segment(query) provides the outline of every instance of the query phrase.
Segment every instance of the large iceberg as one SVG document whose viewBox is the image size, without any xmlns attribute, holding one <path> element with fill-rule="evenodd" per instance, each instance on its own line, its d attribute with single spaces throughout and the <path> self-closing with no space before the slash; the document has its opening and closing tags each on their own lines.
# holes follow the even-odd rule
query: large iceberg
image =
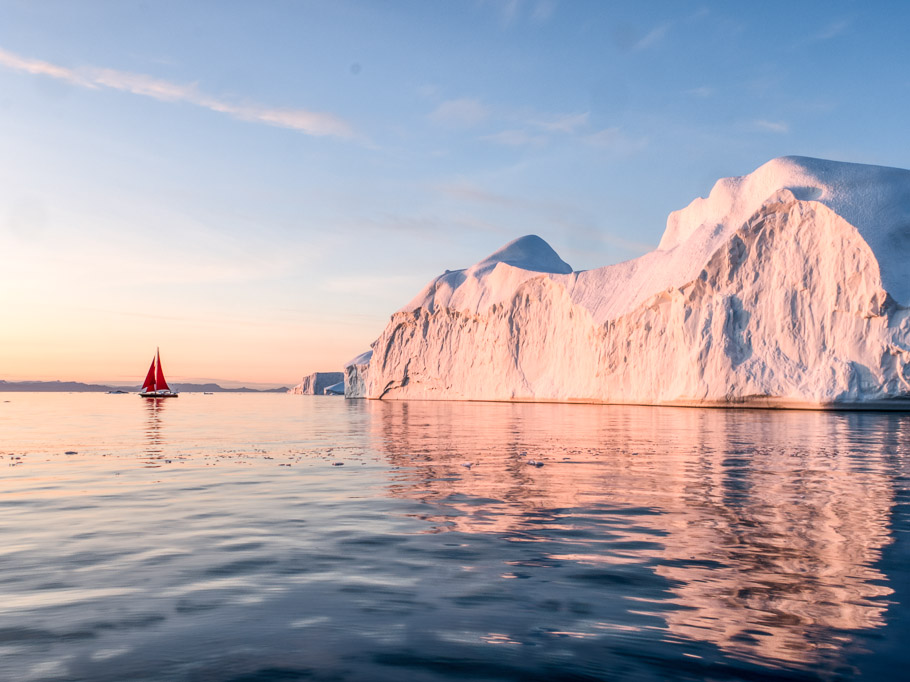
<svg viewBox="0 0 910 682">
<path fill-rule="evenodd" d="M 639 258 L 594 270 L 575 272 L 538 236 L 521 237 L 470 268 L 443 273 L 394 316 L 371 350 L 346 366 L 347 397 L 394 399 L 439 399 L 803 407 L 836 406 L 907 408 L 910 404 L 910 189 L 910 170 L 784 156 L 770 161 L 747 176 L 718 180 L 709 195 L 670 215 L 659 248 Z"/>
</svg>

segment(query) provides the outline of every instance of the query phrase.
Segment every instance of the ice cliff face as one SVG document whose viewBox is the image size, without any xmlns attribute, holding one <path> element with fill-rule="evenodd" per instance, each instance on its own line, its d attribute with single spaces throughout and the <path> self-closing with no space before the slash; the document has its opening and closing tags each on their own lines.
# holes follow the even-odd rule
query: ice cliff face
<svg viewBox="0 0 910 682">
<path fill-rule="evenodd" d="M 419 399 L 518 400 L 690 404 L 811 406 L 833 404 L 910 405 L 910 259 L 910 171 L 795 157 L 777 158 L 744 177 L 719 180 L 708 197 L 670 215 L 659 249 L 637 259 L 591 271 L 575 272 L 539 237 L 522 237 L 469 269 L 442 274 L 394 316 L 369 353 L 352 361 L 346 369 L 348 397 Z"/>
</svg>

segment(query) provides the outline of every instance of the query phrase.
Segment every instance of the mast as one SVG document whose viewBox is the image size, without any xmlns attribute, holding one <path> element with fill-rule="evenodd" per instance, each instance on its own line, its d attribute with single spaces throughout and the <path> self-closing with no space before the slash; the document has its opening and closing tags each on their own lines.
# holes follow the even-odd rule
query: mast
<svg viewBox="0 0 910 682">
<path fill-rule="evenodd" d="M 156 389 L 156 380 L 155 376 L 156 370 L 156 360 L 154 356 L 142 387 L 142 392 L 154 392 Z"/>
<path fill-rule="evenodd" d="M 162 368 L 160 358 L 160 350 L 156 349 L 157 368 L 155 381 L 157 390 L 170 390 L 170 389 L 165 379 Z"/>
</svg>

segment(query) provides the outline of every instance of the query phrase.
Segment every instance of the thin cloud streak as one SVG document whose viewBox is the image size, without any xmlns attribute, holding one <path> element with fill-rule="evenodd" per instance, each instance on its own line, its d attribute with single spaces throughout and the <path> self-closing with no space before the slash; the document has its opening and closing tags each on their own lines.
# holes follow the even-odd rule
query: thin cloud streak
<svg viewBox="0 0 910 682">
<path fill-rule="evenodd" d="M 687 94 L 702 98 L 705 98 L 713 96 L 715 90 L 709 86 L 701 86 L 686 91 Z"/>
<path fill-rule="evenodd" d="M 450 197 L 460 200 L 464 200 L 479 203 L 490 204 L 502 206 L 518 207 L 527 206 L 527 203 L 504 195 L 494 193 L 484 189 L 472 183 L 467 182 L 442 183 L 435 187 L 438 191 Z"/>
<path fill-rule="evenodd" d="M 638 256 L 653 250 L 656 245 L 618 236 L 600 226 L 596 220 L 589 217 L 582 211 L 574 207 L 551 201 L 530 199 L 509 196 L 489 191 L 475 184 L 463 181 L 435 185 L 435 190 L 458 201 L 496 206 L 532 215 L 537 220 L 543 219 L 568 234 L 595 243 L 603 243 Z"/>
<path fill-rule="evenodd" d="M 768 120 L 760 119 L 753 122 L 755 127 L 761 130 L 775 133 L 784 134 L 789 133 L 789 128 L 788 124 L 784 122 L 770 121 Z"/>
<path fill-rule="evenodd" d="M 105 88 L 152 98 L 164 102 L 183 102 L 228 115 L 241 121 L 262 123 L 293 130 L 317 137 L 328 136 L 349 139 L 355 137 L 354 132 L 347 122 L 332 114 L 299 109 L 269 107 L 253 103 L 233 103 L 199 91 L 195 84 L 184 85 L 146 75 L 105 68 L 88 67 L 73 69 L 40 60 L 24 57 L 0 48 L 0 66 L 23 73 L 53 78 L 81 87 L 94 90 Z"/>
<path fill-rule="evenodd" d="M 517 147 L 522 146 L 539 146 L 547 143 L 547 138 L 543 136 L 529 134 L 524 131 L 518 130 L 505 130 L 498 133 L 481 137 L 480 140 L 489 141 L 504 145 Z"/>
<path fill-rule="evenodd" d="M 670 28 L 670 24 L 663 24 L 653 29 L 633 45 L 633 50 L 644 50 L 655 46 L 663 40 Z"/>
<path fill-rule="evenodd" d="M 489 109 L 477 98 L 461 98 L 460 99 L 448 100 L 438 105 L 434 111 L 430 113 L 430 119 L 437 123 L 447 126 L 461 128 L 470 128 L 482 123 L 489 115 Z"/>
<path fill-rule="evenodd" d="M 551 132 L 555 132 L 568 134 L 572 134 L 587 126 L 589 121 L 590 112 L 584 112 L 579 114 L 564 114 L 555 116 L 545 120 L 538 119 L 530 122 L 530 124 L 538 128 Z"/>
<path fill-rule="evenodd" d="M 421 275 L 352 275 L 332 278 L 325 281 L 320 288 L 324 291 L 333 293 L 354 294 L 360 294 L 370 296 L 386 296 L 389 289 L 400 289 L 405 288 L 417 291 L 423 282 Z"/>
<path fill-rule="evenodd" d="M 536 5 L 531 15 L 532 20 L 537 23 L 543 23 L 549 20 L 555 12 L 556 6 L 555 0 L 539 0 Z"/>
<path fill-rule="evenodd" d="M 504 27 L 509 27 L 527 17 L 530 21 L 536 24 L 543 24 L 550 20 L 556 9 L 556 0 L 538 0 L 534 3 L 527 0 L 481 0 L 479 5 L 491 5 L 499 15 L 500 21 Z"/>
<path fill-rule="evenodd" d="M 846 32 L 850 25 L 850 22 L 846 20 L 841 20 L 839 21 L 833 21 L 824 27 L 812 37 L 814 40 L 821 41 L 829 40 L 836 37 L 840 36 Z"/>
<path fill-rule="evenodd" d="M 623 154 L 635 153 L 647 147 L 649 141 L 647 137 L 629 137 L 620 127 L 612 127 L 600 130 L 584 137 L 584 141 L 590 146 Z"/>
</svg>

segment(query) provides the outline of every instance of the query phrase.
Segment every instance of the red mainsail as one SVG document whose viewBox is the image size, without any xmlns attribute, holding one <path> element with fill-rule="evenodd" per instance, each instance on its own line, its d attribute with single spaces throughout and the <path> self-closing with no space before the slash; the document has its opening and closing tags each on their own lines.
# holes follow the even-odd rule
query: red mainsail
<svg viewBox="0 0 910 682">
<path fill-rule="evenodd" d="M 170 390 L 163 373 L 160 358 L 160 351 L 157 351 L 156 356 L 157 363 L 152 363 L 157 365 L 157 368 L 155 382 L 157 390 Z"/>
<path fill-rule="evenodd" d="M 156 377 L 155 379 L 156 363 L 155 358 L 153 358 L 148 373 L 142 386 L 142 392 L 154 392 L 156 389 Z"/>
</svg>

